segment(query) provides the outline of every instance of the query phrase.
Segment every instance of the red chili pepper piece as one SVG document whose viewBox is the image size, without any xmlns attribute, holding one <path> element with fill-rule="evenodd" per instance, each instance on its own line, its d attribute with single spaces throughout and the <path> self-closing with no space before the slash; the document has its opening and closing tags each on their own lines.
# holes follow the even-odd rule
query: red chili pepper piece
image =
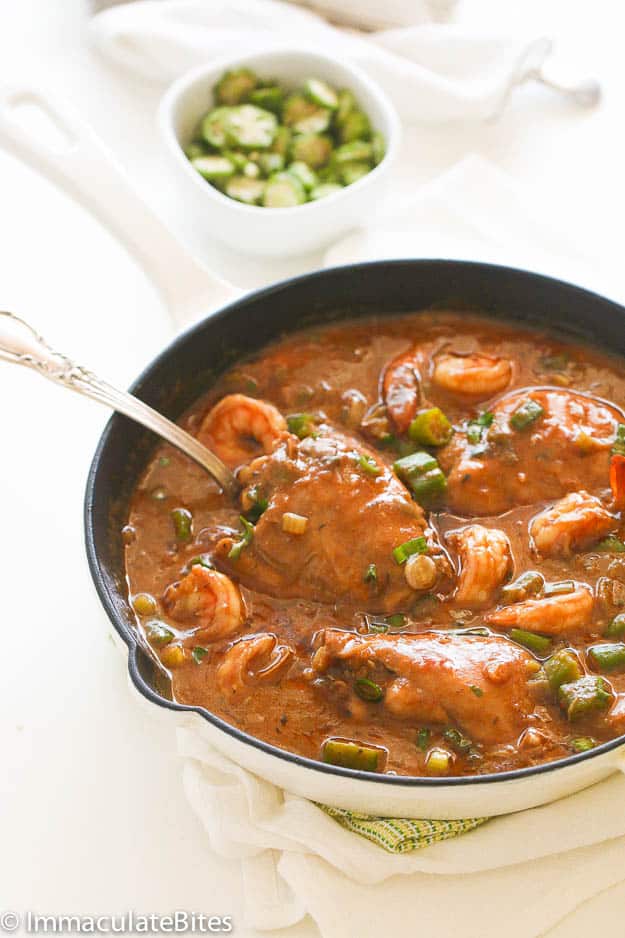
<svg viewBox="0 0 625 938">
<path fill-rule="evenodd" d="M 619 509 L 625 507 L 625 456 L 618 454 L 612 454 L 610 461 L 610 485 L 616 508 Z"/>
</svg>

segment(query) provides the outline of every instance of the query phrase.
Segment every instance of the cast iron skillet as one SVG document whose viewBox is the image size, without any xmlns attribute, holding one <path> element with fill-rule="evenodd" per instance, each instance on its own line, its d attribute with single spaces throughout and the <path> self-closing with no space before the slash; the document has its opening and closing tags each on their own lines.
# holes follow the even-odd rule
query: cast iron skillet
<svg viewBox="0 0 625 938">
<path fill-rule="evenodd" d="M 131 387 L 131 392 L 172 419 L 177 419 L 233 361 L 253 353 L 272 340 L 307 325 L 372 315 L 391 315 L 436 306 L 478 311 L 492 317 L 556 329 L 601 346 L 613 353 L 625 354 L 625 309 L 600 296 L 570 284 L 529 272 L 491 264 L 440 260 L 401 260 L 358 264 L 321 271 L 284 281 L 241 298 L 184 332 L 150 364 Z M 556 762 L 494 775 L 445 779 L 408 778 L 373 774 L 326 765 L 284 751 L 241 732 L 200 707 L 185 707 L 171 700 L 148 654 L 139 646 L 128 601 L 120 530 L 126 520 L 129 499 L 156 443 L 154 435 L 118 414 L 109 421 L 98 445 L 87 481 L 84 513 L 87 555 L 95 587 L 113 625 L 129 649 L 128 668 L 134 685 L 144 697 L 161 707 L 179 711 L 194 711 L 226 735 L 276 758 L 323 773 L 387 785 L 418 786 L 485 784 L 552 772 L 585 760 L 592 760 L 624 744 L 625 736 L 601 745 L 594 750 Z"/>
</svg>

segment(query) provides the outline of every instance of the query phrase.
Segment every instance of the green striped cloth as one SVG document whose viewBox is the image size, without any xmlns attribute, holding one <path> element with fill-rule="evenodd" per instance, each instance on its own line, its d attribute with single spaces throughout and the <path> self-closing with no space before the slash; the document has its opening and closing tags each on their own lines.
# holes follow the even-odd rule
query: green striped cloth
<svg viewBox="0 0 625 938">
<path fill-rule="evenodd" d="M 486 817 L 454 820 L 399 819 L 370 816 L 347 810 L 318 804 L 321 809 L 346 829 L 363 837 L 392 854 L 405 854 L 435 844 L 471 831 L 487 821 Z"/>
</svg>

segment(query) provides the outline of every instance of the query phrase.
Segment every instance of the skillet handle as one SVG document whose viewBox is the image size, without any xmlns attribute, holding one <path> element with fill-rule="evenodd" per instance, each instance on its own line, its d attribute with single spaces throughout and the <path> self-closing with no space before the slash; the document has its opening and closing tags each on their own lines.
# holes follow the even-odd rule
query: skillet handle
<svg viewBox="0 0 625 938">
<path fill-rule="evenodd" d="M 176 324 L 182 326 L 240 295 L 240 291 L 214 275 L 193 258 L 145 202 L 137 195 L 125 174 L 91 129 L 66 107 L 38 88 L 22 87 L 0 88 L 0 144 L 57 185 L 91 212 L 122 241 L 160 291 Z M 34 111 L 45 120 L 53 133 L 39 135 L 21 118 Z"/>
</svg>

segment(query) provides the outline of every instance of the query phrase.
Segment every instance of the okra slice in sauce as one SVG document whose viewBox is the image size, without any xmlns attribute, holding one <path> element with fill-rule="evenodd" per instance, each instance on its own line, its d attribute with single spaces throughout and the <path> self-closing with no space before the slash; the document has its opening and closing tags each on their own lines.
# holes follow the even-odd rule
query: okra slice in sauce
<svg viewBox="0 0 625 938">
<path fill-rule="evenodd" d="M 607 710 L 613 701 L 613 692 L 607 681 L 601 677 L 588 675 L 573 682 L 564 684 L 559 687 L 558 696 L 559 702 L 567 717 L 571 722 L 579 720 L 596 712 Z"/>
<path fill-rule="evenodd" d="M 381 769 L 384 759 L 385 753 L 380 749 L 350 741 L 339 739 L 328 739 L 324 744 L 322 750 L 322 758 L 324 762 L 337 766 L 364 771 L 375 772 Z"/>
<path fill-rule="evenodd" d="M 605 673 L 620 671 L 625 670 L 625 644 L 621 642 L 619 643 L 603 643 L 592 646 L 588 649 L 587 656 L 592 667 L 596 670 Z"/>
</svg>

